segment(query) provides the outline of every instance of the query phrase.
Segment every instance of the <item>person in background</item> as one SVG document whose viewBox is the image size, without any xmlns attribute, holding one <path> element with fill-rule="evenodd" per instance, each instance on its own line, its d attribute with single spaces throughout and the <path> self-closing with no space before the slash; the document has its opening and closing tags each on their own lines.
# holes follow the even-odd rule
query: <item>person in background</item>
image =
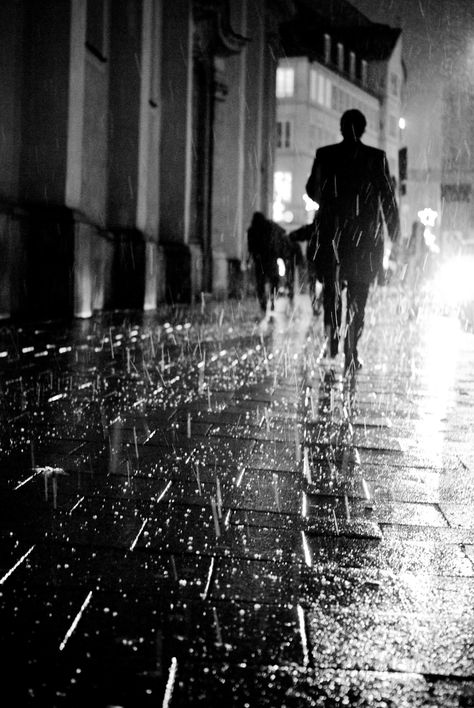
<svg viewBox="0 0 474 708">
<path fill-rule="evenodd" d="M 391 241 L 397 242 L 400 229 L 398 208 L 385 152 L 362 143 L 361 139 L 366 127 L 366 119 L 359 110 L 351 109 L 343 114 L 340 121 L 342 139 L 340 143 L 318 148 L 306 187 L 308 196 L 319 204 L 311 247 L 317 253 L 323 280 L 324 323 L 330 357 L 335 357 L 338 352 L 341 324 L 341 289 L 347 288 L 346 333 L 344 340 L 345 374 L 360 369 L 362 363 L 358 353 L 358 344 L 364 325 L 364 314 L 370 286 L 376 279 L 382 263 L 384 250 L 384 221 Z"/>
<path fill-rule="evenodd" d="M 286 231 L 276 223 L 266 218 L 262 212 L 255 212 L 247 232 L 248 252 L 253 261 L 255 276 L 256 293 L 263 314 L 265 314 L 269 297 L 273 311 L 275 295 L 278 290 L 280 277 L 278 267 L 278 258 L 284 258 L 284 246 L 286 239 Z"/>
<path fill-rule="evenodd" d="M 306 252 L 306 265 L 309 293 L 313 314 L 318 317 L 321 313 L 322 293 L 322 275 L 319 270 L 317 256 L 316 241 L 314 237 L 315 228 L 315 223 L 313 222 L 297 229 L 289 234 L 289 240 L 295 243 L 308 242 L 308 246 Z"/>
</svg>

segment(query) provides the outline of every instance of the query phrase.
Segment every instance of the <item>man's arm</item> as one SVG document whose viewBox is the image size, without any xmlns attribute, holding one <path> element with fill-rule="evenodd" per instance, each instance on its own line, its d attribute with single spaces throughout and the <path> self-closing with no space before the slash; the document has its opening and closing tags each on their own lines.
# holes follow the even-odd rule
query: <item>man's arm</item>
<svg viewBox="0 0 474 708">
<path fill-rule="evenodd" d="M 320 161 L 319 150 L 317 150 L 315 158 L 313 162 L 312 170 L 305 187 L 307 195 L 315 202 L 320 203 L 321 191 L 321 166 Z"/>
<path fill-rule="evenodd" d="M 382 177 L 380 187 L 381 204 L 383 214 L 387 228 L 388 234 L 392 242 L 396 242 L 400 234 L 400 227 L 399 212 L 392 180 L 389 170 L 388 162 L 385 153 L 383 153 L 382 164 Z"/>
</svg>

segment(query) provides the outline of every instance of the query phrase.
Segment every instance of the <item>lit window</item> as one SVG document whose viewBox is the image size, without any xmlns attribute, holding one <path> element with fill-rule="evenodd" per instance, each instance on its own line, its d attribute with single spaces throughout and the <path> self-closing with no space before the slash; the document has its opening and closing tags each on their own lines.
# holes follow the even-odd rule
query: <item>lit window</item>
<svg viewBox="0 0 474 708">
<path fill-rule="evenodd" d="M 332 90 L 332 85 L 331 81 L 328 79 L 326 81 L 325 92 L 325 96 L 324 105 L 328 108 L 332 107 L 331 106 Z"/>
<path fill-rule="evenodd" d="M 277 121 L 277 148 L 291 148 L 292 139 L 292 125 L 290 121 Z"/>
<path fill-rule="evenodd" d="M 280 201 L 286 203 L 291 202 L 292 194 L 292 172 L 275 171 L 274 176 L 274 195 L 275 201 Z"/>
<path fill-rule="evenodd" d="M 278 98 L 291 97 L 294 93 L 294 69 L 290 68 L 278 68 L 276 76 L 276 94 Z"/>
<path fill-rule="evenodd" d="M 320 79 L 318 83 L 318 96 L 317 101 L 322 105 L 324 105 L 325 101 L 325 85 L 326 81 L 325 77 L 321 76 L 320 75 Z"/>
<path fill-rule="evenodd" d="M 355 79 L 356 67 L 356 57 L 355 53 L 351 51 L 349 55 L 349 71 L 351 79 Z"/>
<path fill-rule="evenodd" d="M 331 38 L 329 34 L 324 34 L 324 60 L 326 64 L 330 63 L 331 59 Z"/>
<path fill-rule="evenodd" d="M 317 71 L 311 68 L 310 75 L 310 99 L 313 103 L 317 101 L 317 96 L 319 75 Z"/>
<path fill-rule="evenodd" d="M 291 201 L 292 195 L 292 176 L 291 172 L 282 172 L 278 171 L 274 173 L 274 186 L 273 217 L 273 221 L 291 223 L 294 217 L 293 212 L 287 208 L 288 205 Z"/>
<path fill-rule="evenodd" d="M 337 46 L 337 65 L 339 70 L 342 71 L 344 70 L 344 47 L 342 43 L 338 43 Z"/>
</svg>

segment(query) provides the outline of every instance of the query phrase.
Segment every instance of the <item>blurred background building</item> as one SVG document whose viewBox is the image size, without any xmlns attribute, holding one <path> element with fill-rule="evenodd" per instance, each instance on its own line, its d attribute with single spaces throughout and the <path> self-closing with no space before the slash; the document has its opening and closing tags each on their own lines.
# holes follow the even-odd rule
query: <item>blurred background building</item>
<svg viewBox="0 0 474 708">
<path fill-rule="evenodd" d="M 40 0 L 2 0 L 0 7 L 0 78 L 2 89 L 0 108 L 0 316 L 56 317 L 73 315 L 84 318 L 103 308 L 154 308 L 159 301 L 188 301 L 203 291 L 230 296 L 239 285 L 240 265 L 245 253 L 245 232 L 254 210 L 270 212 L 273 195 L 273 161 L 275 137 L 275 81 L 280 23 L 290 18 L 294 8 L 291 0 Z"/>
<path fill-rule="evenodd" d="M 473 241 L 473 100 L 472 2 L 440 0 L 441 15 L 424 14 L 425 34 L 415 22 L 413 3 L 392 27 L 383 22 L 396 19 L 394 3 L 361 0 L 187 0 L 2 0 L 0 7 L 0 144 L 0 317 L 86 317 L 106 308 L 154 309 L 159 302 L 189 302 L 207 291 L 221 298 L 240 294 L 246 259 L 246 231 L 255 210 L 274 216 L 289 231 L 312 219 L 311 205 L 303 200 L 304 186 L 317 146 L 338 141 L 340 114 L 349 107 L 361 108 L 369 121 L 365 141 L 386 150 L 397 185 L 405 239 L 428 218 L 435 243 L 450 251 Z M 430 44 L 419 85 L 407 92 L 406 56 L 419 63 L 426 36 Z M 373 9 L 375 22 L 359 8 Z M 398 120 L 408 115 L 406 131 Z M 441 33 L 447 40 L 433 42 Z"/>
<path fill-rule="evenodd" d="M 391 173 L 399 185 L 399 195 L 403 195 L 403 153 L 400 163 L 403 88 L 406 80 L 406 74 L 402 58 L 401 30 L 372 22 L 347 2 L 338 2 L 301 0 L 297 2 L 298 12 L 282 28 L 282 44 L 284 57 L 280 60 L 277 72 L 277 142 L 273 218 L 287 227 L 298 228 L 314 218 L 314 205 L 309 202 L 305 193 L 305 185 L 310 172 L 316 148 L 341 141 L 339 122 L 343 112 L 351 108 L 359 109 L 366 117 L 368 125 L 362 141 L 386 151 Z"/>
</svg>

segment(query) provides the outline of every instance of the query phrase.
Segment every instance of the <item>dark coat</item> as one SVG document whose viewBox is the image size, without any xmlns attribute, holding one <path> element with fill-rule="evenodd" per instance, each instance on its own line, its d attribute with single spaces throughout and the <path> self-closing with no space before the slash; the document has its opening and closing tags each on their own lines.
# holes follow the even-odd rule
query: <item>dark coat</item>
<svg viewBox="0 0 474 708">
<path fill-rule="evenodd" d="M 330 274 L 334 269 L 334 264 L 340 264 L 340 278 L 361 282 L 370 283 L 375 279 L 382 266 L 384 243 L 383 221 L 385 221 L 390 239 L 397 240 L 399 233 L 399 219 L 397 203 L 385 153 L 381 150 L 367 146 L 359 141 L 345 141 L 324 147 L 317 150 L 311 174 L 306 185 L 307 195 L 320 205 L 316 215 L 314 236 L 308 247 L 308 258 L 316 258 L 318 271 Z"/>
<path fill-rule="evenodd" d="M 252 223 L 247 232 L 248 242 L 248 252 L 253 257 L 254 261 L 260 265 L 265 272 L 272 273 L 277 267 L 277 258 L 286 258 L 286 243 L 287 239 L 285 230 L 276 223 L 258 214 L 257 218 L 254 217 Z"/>
</svg>

